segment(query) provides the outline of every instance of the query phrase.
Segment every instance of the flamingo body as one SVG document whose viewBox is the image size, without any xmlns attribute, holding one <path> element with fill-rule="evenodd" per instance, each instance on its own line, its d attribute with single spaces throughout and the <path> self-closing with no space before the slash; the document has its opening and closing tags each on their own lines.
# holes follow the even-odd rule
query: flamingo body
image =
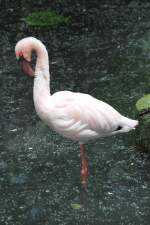
<svg viewBox="0 0 150 225">
<path fill-rule="evenodd" d="M 103 137 L 113 135 L 119 133 L 127 132 L 133 129 L 138 125 L 138 121 L 134 120 L 128 118 L 123 116 L 118 112 L 110 105 L 91 96 L 87 94 L 80 93 L 76 93 L 69 91 L 61 91 L 57 92 L 52 95 L 50 93 L 50 86 L 49 61 L 47 51 L 43 43 L 37 39 L 32 37 L 28 37 L 21 40 L 17 43 L 15 50 L 17 59 L 21 58 L 22 66 L 24 71 L 29 75 L 35 77 L 34 81 L 33 94 L 35 108 L 38 115 L 48 126 L 63 136 L 70 139 L 77 141 L 81 144 L 85 143 L 89 140 Z M 32 51 L 36 51 L 37 59 L 35 69 L 34 73 L 32 69 L 30 63 L 31 59 Z M 83 155 L 84 148 L 81 145 L 82 155 Z M 85 156 L 82 160 L 85 161 Z"/>
<path fill-rule="evenodd" d="M 45 111 L 45 116 L 43 119 L 47 124 L 60 134 L 65 137 L 73 140 L 78 141 L 81 143 L 85 143 L 89 140 L 96 138 L 104 137 L 123 132 L 127 132 L 135 127 L 137 123 L 137 121 L 129 119 L 123 116 L 119 113 L 112 107 L 106 103 L 98 100 L 87 94 L 77 93 L 72 92 L 68 91 L 63 91 L 53 94 L 49 99 L 51 103 L 50 109 Z M 37 106 L 36 110 L 40 117 L 41 117 L 40 109 Z M 118 126 L 122 129 L 117 130 Z"/>
<path fill-rule="evenodd" d="M 103 137 L 113 135 L 119 133 L 127 132 L 133 129 L 137 126 L 138 122 L 139 121 L 133 120 L 123 116 L 118 112 L 110 105 L 91 96 L 87 94 L 71 92 L 72 91 L 59 91 L 50 96 L 50 89 L 49 84 L 50 80 L 49 69 L 49 64 L 47 51 L 45 47 L 42 42 L 33 37 L 25 38 L 18 42 L 15 49 L 17 58 L 22 57 L 28 62 L 31 61 L 31 57 L 32 51 L 35 51 L 37 55 L 37 61 L 35 69 L 34 90 L 33 95 L 35 108 L 38 115 L 47 125 L 56 131 L 64 137 L 84 143 L 91 139 Z"/>
</svg>

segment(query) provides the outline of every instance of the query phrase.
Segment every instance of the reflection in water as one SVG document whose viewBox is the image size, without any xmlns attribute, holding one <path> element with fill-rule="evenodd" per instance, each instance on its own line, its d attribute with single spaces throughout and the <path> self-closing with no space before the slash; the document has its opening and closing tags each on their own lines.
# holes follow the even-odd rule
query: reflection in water
<svg viewBox="0 0 150 225">
<path fill-rule="evenodd" d="M 60 89 L 60 85 L 65 89 L 89 93 L 98 98 L 104 100 L 112 105 L 127 116 L 135 117 L 135 110 L 134 105 L 137 99 L 149 90 L 149 59 L 146 46 L 149 42 L 148 36 L 149 18 L 149 3 L 138 3 L 138 1 L 132 1 L 122 4 L 101 4 L 97 1 L 87 2 L 85 26 L 80 29 L 80 7 L 76 4 L 64 8 L 65 13 L 68 9 L 78 21 L 71 27 L 43 31 L 27 29 L 21 19 L 26 12 L 25 8 L 18 5 L 5 8 L 4 3 L 1 15 L 4 19 L 1 24 L 1 40 L 0 44 L 1 50 L 0 72 L 1 86 L 0 91 L 1 97 L 0 128 L 0 210 L 1 214 L 0 218 L 1 224 L 15 225 L 20 224 L 65 224 L 69 225 L 78 224 L 108 224 L 112 225 L 121 224 L 149 224 L 150 181 L 149 168 L 150 170 L 149 155 L 137 152 L 135 148 L 135 134 L 131 133 L 123 136 L 112 137 L 89 143 L 87 152 L 88 156 L 88 187 L 86 192 L 81 186 L 79 177 L 81 166 L 78 145 L 60 137 L 42 124 L 35 115 L 32 99 L 32 80 L 22 75 L 18 68 L 14 54 L 15 43 L 22 37 L 32 35 L 37 37 L 44 41 L 48 48 L 51 62 L 52 86 L 53 93 Z M 33 3 L 33 8 L 41 7 L 42 3 Z M 27 3 L 23 1 L 24 5 L 28 9 Z"/>
</svg>

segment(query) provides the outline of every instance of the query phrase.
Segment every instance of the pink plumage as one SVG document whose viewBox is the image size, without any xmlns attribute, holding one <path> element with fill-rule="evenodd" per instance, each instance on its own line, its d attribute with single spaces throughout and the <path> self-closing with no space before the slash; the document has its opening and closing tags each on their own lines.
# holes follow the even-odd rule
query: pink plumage
<svg viewBox="0 0 150 225">
<path fill-rule="evenodd" d="M 71 91 L 63 91 L 57 92 L 52 95 L 50 93 L 50 88 L 49 84 L 50 80 L 49 67 L 49 61 L 47 51 L 45 47 L 42 42 L 33 37 L 29 37 L 23 39 L 17 43 L 15 50 L 17 59 L 21 58 L 21 63 L 23 60 L 23 69 L 27 68 L 25 72 L 29 71 L 29 75 L 35 75 L 34 83 L 33 94 L 35 108 L 38 115 L 47 125 L 63 136 L 70 139 L 77 141 L 81 144 L 87 143 L 87 141 L 95 138 L 99 138 L 112 135 L 119 133 L 127 132 L 133 129 L 138 125 L 138 121 L 127 118 L 123 116 L 112 107 L 108 104 L 93 97 L 87 94 L 70 92 Z M 35 72 L 33 74 L 30 64 L 32 51 L 36 51 L 37 59 L 35 68 Z M 82 160 L 85 159 L 83 152 L 83 146 L 81 145 L 82 154 Z"/>
</svg>

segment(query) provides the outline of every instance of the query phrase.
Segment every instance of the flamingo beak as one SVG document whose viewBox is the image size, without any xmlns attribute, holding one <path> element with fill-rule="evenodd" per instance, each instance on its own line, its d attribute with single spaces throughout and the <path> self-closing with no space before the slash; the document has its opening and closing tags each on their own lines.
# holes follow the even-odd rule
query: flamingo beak
<svg viewBox="0 0 150 225">
<path fill-rule="evenodd" d="M 29 75 L 29 76 L 34 77 L 34 70 L 33 70 L 31 62 L 30 62 L 27 60 L 22 56 L 20 56 L 19 59 L 19 63 L 24 74 Z"/>
</svg>

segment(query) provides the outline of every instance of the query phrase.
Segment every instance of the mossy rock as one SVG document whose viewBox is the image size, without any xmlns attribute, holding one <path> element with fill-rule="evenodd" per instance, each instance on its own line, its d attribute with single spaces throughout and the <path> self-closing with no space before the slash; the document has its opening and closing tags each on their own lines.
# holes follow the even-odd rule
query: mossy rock
<svg viewBox="0 0 150 225">
<path fill-rule="evenodd" d="M 146 152 L 150 153 L 150 137 L 149 139 L 150 133 L 150 122 L 148 123 L 147 124 L 146 120 L 140 120 L 140 122 L 139 126 L 136 130 L 136 141 L 137 147 L 140 151 L 145 152 Z"/>
<path fill-rule="evenodd" d="M 138 100 L 136 104 L 136 107 L 139 113 L 139 119 L 140 123 L 136 133 L 137 139 L 136 137 L 137 146 L 140 147 L 140 150 L 145 151 L 150 153 L 150 140 L 149 136 L 150 132 L 150 94 L 147 94 Z"/>
<path fill-rule="evenodd" d="M 33 26 L 41 27 L 52 26 L 57 26 L 61 24 L 67 24 L 69 21 L 69 17 L 66 17 L 62 15 L 60 15 L 53 11 L 41 11 L 37 12 L 34 12 L 26 17 L 25 19 L 24 17 L 24 21 L 28 24 L 26 25 Z"/>
</svg>

